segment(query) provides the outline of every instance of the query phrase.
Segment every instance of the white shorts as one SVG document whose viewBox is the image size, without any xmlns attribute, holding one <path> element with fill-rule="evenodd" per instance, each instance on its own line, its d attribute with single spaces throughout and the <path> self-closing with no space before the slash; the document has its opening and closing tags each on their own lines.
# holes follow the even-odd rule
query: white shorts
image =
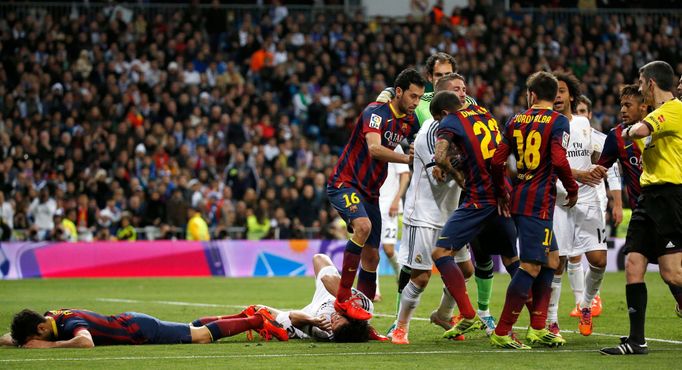
<svg viewBox="0 0 682 370">
<path fill-rule="evenodd" d="M 319 271 L 316 277 L 315 282 L 315 292 L 312 299 L 311 303 L 301 310 L 305 312 L 312 316 L 316 316 L 319 308 L 325 303 L 330 301 L 333 303 L 335 297 L 327 291 L 322 281 L 322 277 L 329 275 L 334 276 L 338 276 L 340 275 L 338 271 L 335 266 L 326 266 Z"/>
<path fill-rule="evenodd" d="M 386 214 L 382 213 L 382 220 L 381 243 L 384 244 L 390 244 L 394 245 L 397 243 L 398 225 L 398 216 L 391 217 Z"/>
<path fill-rule="evenodd" d="M 579 256 L 591 251 L 603 250 L 607 250 L 605 225 L 604 218 L 604 213 L 599 204 L 577 204 L 571 208 L 559 206 L 555 206 L 553 221 L 553 229 L 559 250 L 560 256 L 574 257 Z"/>
<path fill-rule="evenodd" d="M 431 270 L 433 267 L 432 252 L 441 233 L 441 229 L 425 227 L 414 226 L 403 224 L 403 231 L 400 249 L 398 255 L 398 263 L 416 270 Z M 454 257 L 456 263 L 464 262 L 470 260 L 471 256 L 468 247 L 464 247 L 457 251 Z"/>
</svg>

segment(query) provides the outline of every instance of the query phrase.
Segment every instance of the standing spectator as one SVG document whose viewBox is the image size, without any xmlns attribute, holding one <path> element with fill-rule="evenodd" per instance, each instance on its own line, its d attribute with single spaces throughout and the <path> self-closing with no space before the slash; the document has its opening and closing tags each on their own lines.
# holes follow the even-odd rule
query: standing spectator
<svg viewBox="0 0 682 370">
<path fill-rule="evenodd" d="M 0 236 L 0 240 L 8 240 L 10 239 L 14 224 L 14 208 L 11 202 L 5 200 L 5 193 L 0 190 L 0 229 L 1 227 Z"/>
<path fill-rule="evenodd" d="M 266 237 L 270 230 L 270 220 L 266 211 L 259 207 L 254 210 L 249 208 L 247 211 L 247 240 L 260 240 Z"/>
<path fill-rule="evenodd" d="M 54 198 L 51 197 L 47 185 L 40 190 L 39 197 L 33 200 L 30 205 L 28 211 L 28 216 L 34 220 L 34 229 L 37 233 L 38 240 L 44 240 L 47 236 L 54 228 L 54 223 L 53 219 L 54 215 L 57 210 L 57 204 Z"/>
<path fill-rule="evenodd" d="M 165 222 L 171 227 L 179 229 L 185 226 L 188 220 L 188 212 L 189 204 L 183 196 L 181 188 L 175 188 L 170 199 L 166 202 L 165 209 L 165 216 L 166 214 Z"/>
<path fill-rule="evenodd" d="M 189 220 L 187 224 L 186 235 L 186 239 L 192 241 L 210 241 L 210 236 L 208 226 L 206 222 L 203 218 L 201 214 L 200 208 L 196 206 L 189 207 Z"/>
</svg>

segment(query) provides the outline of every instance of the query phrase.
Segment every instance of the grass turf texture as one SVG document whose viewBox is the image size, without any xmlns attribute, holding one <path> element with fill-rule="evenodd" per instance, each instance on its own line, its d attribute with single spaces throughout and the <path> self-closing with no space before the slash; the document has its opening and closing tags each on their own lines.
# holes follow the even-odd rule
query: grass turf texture
<svg viewBox="0 0 682 370">
<path fill-rule="evenodd" d="M 650 352 L 648 356 L 604 357 L 597 352 L 600 347 L 617 345 L 619 335 L 627 334 L 629 328 L 625 301 L 623 273 L 607 273 L 602 292 L 604 311 L 595 321 L 594 334 L 587 338 L 575 333 L 563 333 L 569 344 L 556 350 L 540 347 L 522 353 L 492 348 L 483 331 L 468 336 L 466 341 L 458 342 L 441 339 L 442 330 L 425 320 L 439 302 L 441 281 L 436 275 L 424 294 L 409 333 L 411 345 L 399 346 L 388 343 L 337 344 L 295 340 L 287 342 L 248 342 L 243 334 L 207 345 L 104 346 L 89 350 L 64 349 L 58 350 L 29 350 L 0 347 L 0 368 L 165 368 L 213 368 L 217 366 L 235 368 L 530 368 L 556 366 L 596 369 L 607 368 L 676 367 L 682 347 L 682 320 L 675 315 L 673 299 L 657 273 L 647 274 L 649 298 L 647 313 L 647 337 L 677 341 L 673 343 L 649 341 Z M 13 313 L 25 307 L 40 311 L 61 308 L 85 308 L 108 314 L 130 311 L 144 312 L 169 321 L 188 322 L 201 316 L 236 313 L 245 305 L 259 303 L 284 308 L 301 308 L 310 302 L 314 287 L 312 278 L 260 278 L 238 279 L 205 278 L 201 279 L 74 279 L 1 281 L 0 327 L 7 333 Z M 394 319 L 381 314 L 393 314 L 395 304 L 394 283 L 390 277 L 382 277 L 381 290 L 385 300 L 376 304 L 375 311 L 380 315 L 371 322 L 384 333 Z M 564 280 L 560 314 L 561 329 L 577 331 L 577 319 L 567 316 L 572 307 L 573 297 L 569 284 Z M 499 317 L 509 277 L 496 273 L 490 312 Z M 524 340 L 528 316 L 524 308 L 517 331 Z M 475 302 L 475 283 L 469 282 L 470 298 Z"/>
</svg>

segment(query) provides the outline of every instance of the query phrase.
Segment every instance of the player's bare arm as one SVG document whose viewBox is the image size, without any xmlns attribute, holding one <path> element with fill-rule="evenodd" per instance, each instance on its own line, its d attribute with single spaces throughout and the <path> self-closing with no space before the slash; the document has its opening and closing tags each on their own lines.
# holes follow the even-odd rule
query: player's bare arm
<svg viewBox="0 0 682 370">
<path fill-rule="evenodd" d="M 404 154 L 398 153 L 388 148 L 384 147 L 381 143 L 381 136 L 379 133 L 371 132 L 365 135 L 370 155 L 374 160 L 399 163 L 411 164 L 412 160 L 412 156 Z"/>
<path fill-rule="evenodd" d="M 641 122 L 635 124 L 622 131 L 622 137 L 628 139 L 640 139 L 649 136 L 652 132 L 648 125 Z"/>
<path fill-rule="evenodd" d="M 457 182 L 460 187 L 464 187 L 464 178 L 460 171 L 456 170 L 453 166 L 448 157 L 448 154 L 450 150 L 450 142 L 443 139 L 438 139 L 435 146 L 434 156 L 434 160 L 437 165 L 446 173 L 452 175 Z"/>
<path fill-rule="evenodd" d="M 38 339 L 33 339 L 26 342 L 22 347 L 23 348 L 39 349 L 50 348 L 93 348 L 95 345 L 91 334 L 87 329 L 82 329 L 77 332 L 73 338 L 63 341 L 49 341 Z"/>
<path fill-rule="evenodd" d="M 330 322 L 323 317 L 314 317 L 302 311 L 291 311 L 289 314 L 289 318 L 293 326 L 299 329 L 308 325 L 320 328 L 321 330 L 328 331 L 332 329 Z"/>
<path fill-rule="evenodd" d="M 410 182 L 410 176 L 409 172 L 405 172 L 400 174 L 399 185 L 399 189 L 395 196 L 389 209 L 389 216 L 393 217 L 398 215 L 399 206 L 400 204 L 400 200 L 402 199 L 406 192 Z"/>
<path fill-rule="evenodd" d="M 0 337 L 0 346 L 16 346 L 16 344 L 11 336 L 11 335 L 12 334 L 8 333 Z"/>
</svg>

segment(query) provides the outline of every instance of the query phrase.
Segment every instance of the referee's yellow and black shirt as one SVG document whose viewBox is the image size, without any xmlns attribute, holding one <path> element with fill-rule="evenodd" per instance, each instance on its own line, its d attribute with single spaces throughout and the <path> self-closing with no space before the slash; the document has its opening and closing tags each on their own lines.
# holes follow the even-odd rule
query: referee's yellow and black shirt
<svg viewBox="0 0 682 370">
<path fill-rule="evenodd" d="M 650 136 L 639 140 L 638 144 L 644 148 L 642 155 L 642 162 L 643 172 L 640 178 L 641 187 L 666 184 L 682 185 L 682 100 L 672 99 L 662 105 L 644 118 L 643 123 L 647 125 L 652 132 Z"/>
</svg>

